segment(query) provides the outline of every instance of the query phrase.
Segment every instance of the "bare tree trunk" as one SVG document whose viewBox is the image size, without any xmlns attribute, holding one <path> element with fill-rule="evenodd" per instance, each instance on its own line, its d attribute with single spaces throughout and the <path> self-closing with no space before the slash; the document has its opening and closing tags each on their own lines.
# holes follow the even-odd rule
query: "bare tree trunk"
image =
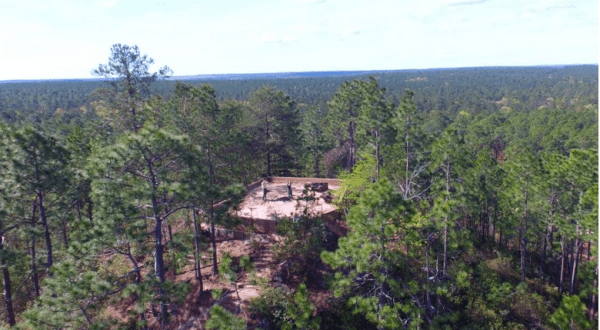
<svg viewBox="0 0 600 330">
<path fill-rule="evenodd" d="M 93 203 L 90 197 L 86 193 L 86 201 L 88 206 L 87 211 L 88 221 L 89 219 L 90 223 L 93 223 Z"/>
<path fill-rule="evenodd" d="M 166 304 L 164 300 L 165 296 L 164 284 L 165 280 L 165 274 L 163 254 L 162 233 L 161 226 L 162 228 L 162 220 L 156 211 L 155 213 L 155 242 L 156 240 L 155 250 L 156 274 L 159 279 L 159 288 L 161 311 L 161 324 L 165 325 L 167 321 L 167 308 Z M 156 200 L 153 195 L 153 205 L 156 205 L 155 210 L 157 210 Z"/>
<path fill-rule="evenodd" d="M 63 243 L 64 241 L 65 248 L 67 248 L 69 247 L 67 231 L 67 225 L 66 221 L 63 221 L 61 225 L 62 229 Z"/>
<path fill-rule="evenodd" d="M 406 151 L 405 160 L 405 184 L 406 186 L 404 190 L 404 199 L 408 199 L 410 187 L 409 181 L 408 177 L 409 177 L 409 136 L 409 125 L 410 117 L 406 116 L 406 125 L 405 146 L 405 153 Z"/>
<path fill-rule="evenodd" d="M 503 246 L 502 242 L 503 244 L 502 240 L 503 242 L 503 233 L 501 229 L 499 232 L 499 244 L 501 248 Z"/>
<path fill-rule="evenodd" d="M 162 243 L 162 229 L 163 219 L 160 214 L 159 205 L 156 194 L 156 188 L 158 185 L 152 164 L 148 158 L 146 158 L 147 166 L 152 186 L 151 198 L 152 208 L 155 224 L 154 232 L 155 236 L 155 255 L 156 275 L 159 280 L 159 290 L 161 310 L 161 324 L 162 328 L 167 322 L 167 306 L 165 300 L 165 292 L 164 288 L 165 276 L 164 262 L 163 255 L 164 247 Z"/>
<path fill-rule="evenodd" d="M 356 151 L 355 140 L 354 134 L 355 136 L 355 124 L 354 120 L 349 122 L 348 130 L 350 141 L 350 148 L 349 167 L 349 171 L 352 171 L 354 167 L 355 163 L 355 155 Z"/>
<path fill-rule="evenodd" d="M 315 175 L 316 177 L 320 177 L 319 159 L 318 152 L 315 152 L 314 159 L 314 169 Z"/>
<path fill-rule="evenodd" d="M 32 279 L 34 290 L 35 297 L 40 297 L 40 290 L 38 277 L 37 272 L 36 249 L 35 250 L 36 240 L 36 236 L 34 232 L 35 227 L 36 223 L 36 218 L 37 200 L 34 200 L 32 208 L 32 215 L 31 219 L 30 224 L 32 230 L 31 237 L 31 254 L 32 262 L 31 260 Z"/>
<path fill-rule="evenodd" d="M 427 238 L 426 255 L 426 269 L 427 267 L 426 278 L 427 285 L 426 294 L 426 304 L 428 311 L 431 304 L 430 289 L 429 285 L 430 281 L 430 264 L 429 260 L 430 258 L 430 237 Z"/>
<path fill-rule="evenodd" d="M 569 294 L 572 295 L 574 291 L 577 272 L 579 260 L 579 252 L 581 245 L 580 243 L 581 241 L 579 237 L 574 242 L 573 258 L 571 270 L 571 276 L 569 288 Z"/>
<path fill-rule="evenodd" d="M 76 203 L 77 209 L 76 207 L 77 211 L 77 216 L 80 223 L 82 219 L 81 208 L 81 202 L 78 198 L 77 200 Z"/>
<path fill-rule="evenodd" d="M 448 227 L 447 225 L 448 219 L 447 215 L 444 219 L 444 234 L 443 257 L 443 262 L 442 273 L 444 278 L 446 277 L 447 265 L 447 256 L 448 234 Z M 450 191 L 450 178 L 451 168 L 450 157 L 449 155 L 447 160 L 446 177 L 446 190 L 448 194 L 451 192 Z M 448 196 L 447 194 L 446 198 L 446 203 L 449 199 L 449 194 Z"/>
<path fill-rule="evenodd" d="M 268 116 L 265 115 L 266 127 L 266 135 L 265 140 L 267 155 L 267 176 L 270 177 L 271 175 L 271 161 L 270 146 L 269 141 L 268 143 L 270 133 L 269 132 L 269 125 Z"/>
<path fill-rule="evenodd" d="M 376 181 L 379 181 L 380 175 L 380 162 L 379 157 L 380 159 L 379 152 L 379 147 L 380 149 L 379 142 L 379 132 L 376 128 L 375 132 L 376 146 L 375 150 L 376 170 Z"/>
<path fill-rule="evenodd" d="M 130 244 L 128 242 L 127 245 L 127 255 L 132 265 L 135 276 L 135 282 L 138 287 L 140 286 L 141 282 L 141 274 L 140 269 L 131 252 Z M 142 330 L 148 330 L 145 314 L 146 310 L 145 306 L 140 314 L 140 318 L 143 324 Z"/>
<path fill-rule="evenodd" d="M 47 262 L 46 266 L 48 271 L 49 276 L 52 277 L 53 273 L 51 272 L 51 268 L 53 264 L 52 244 L 51 239 L 49 227 L 47 221 L 44 204 L 42 192 L 38 191 L 37 194 L 40 211 L 40 214 L 42 225 L 44 228 L 44 235 L 46 243 L 47 253 Z"/>
<path fill-rule="evenodd" d="M 526 275 L 526 265 L 527 243 L 527 239 L 526 234 L 527 236 L 528 217 L 529 213 L 528 206 L 528 195 L 529 191 L 527 189 L 525 192 L 525 203 L 524 216 L 523 223 L 520 230 L 520 238 L 521 260 L 521 282 L 525 283 Z"/>
<path fill-rule="evenodd" d="M 561 260 L 561 264 L 559 278 L 558 287 L 559 285 L 559 292 L 563 293 L 562 292 L 562 285 L 564 277 L 565 256 L 566 251 L 564 235 L 561 238 L 561 245 L 562 251 Z"/>
<path fill-rule="evenodd" d="M 6 260 L 3 257 L 0 262 L 2 269 L 3 275 L 4 289 L 5 307 L 9 325 L 12 327 L 16 324 L 14 310 L 13 311 L 12 298 L 11 283 L 10 276 Z M 6 238 L 2 237 L 0 243 L 0 251 L 3 250 L 4 246 L 5 239 Z"/>
<path fill-rule="evenodd" d="M 597 296 L 595 295 L 593 289 L 591 294 L 590 301 L 591 305 L 589 308 L 589 317 L 590 319 L 594 319 L 597 306 Z M 596 275 L 593 282 L 593 287 L 596 288 L 597 286 L 597 275 Z"/>
<path fill-rule="evenodd" d="M 543 272 L 546 272 L 546 254 L 548 238 L 548 227 L 546 226 L 543 238 L 542 257 L 541 267 L 542 267 Z"/>
<path fill-rule="evenodd" d="M 197 220 L 196 210 L 193 210 L 194 236 L 195 234 L 194 245 L 194 255 L 195 261 L 194 265 L 195 269 L 195 276 L 199 283 L 200 293 L 204 292 L 203 291 L 203 284 L 201 272 L 201 265 L 200 244 L 199 229 L 198 225 Z"/>
<path fill-rule="evenodd" d="M 211 234 L 213 253 L 213 275 L 217 275 L 218 273 L 217 253 L 216 242 L 216 237 L 214 219 L 214 204 L 211 199 L 210 214 Z"/>
<path fill-rule="evenodd" d="M 496 232 L 496 222 L 497 214 L 496 207 L 494 204 L 494 216 L 492 224 L 492 232 L 491 236 L 493 240 L 494 243 L 496 243 L 496 236 L 495 238 Z M 495 202 L 494 203 L 495 205 Z"/>
<path fill-rule="evenodd" d="M 525 283 L 526 275 L 526 251 L 527 239 L 525 236 L 524 231 L 525 230 L 521 229 L 521 237 L 520 241 L 521 257 L 520 261 L 521 269 L 521 282 Z"/>
<path fill-rule="evenodd" d="M 549 251 L 551 263 L 552 264 L 548 265 L 548 271 L 549 275 L 551 273 L 551 269 L 555 269 L 556 267 L 556 262 L 555 262 L 553 257 L 554 251 L 554 225 L 551 225 L 549 235 Z"/>
</svg>

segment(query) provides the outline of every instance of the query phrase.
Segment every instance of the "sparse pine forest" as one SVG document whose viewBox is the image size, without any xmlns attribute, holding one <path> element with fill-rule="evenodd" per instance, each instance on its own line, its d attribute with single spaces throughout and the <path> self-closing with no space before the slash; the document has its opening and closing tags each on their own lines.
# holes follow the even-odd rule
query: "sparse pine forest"
<svg viewBox="0 0 600 330">
<path fill-rule="evenodd" d="M 598 66 L 504 67 L 363 72 L 265 78 L 194 80 L 173 81 L 168 66 L 151 73 L 152 60 L 135 46 L 113 45 L 108 61 L 91 70 L 100 80 L 72 81 L 0 82 L 0 264 L 4 294 L 0 302 L 0 327 L 23 329 L 576 329 L 598 328 Z M 278 239 L 269 251 L 262 251 L 250 228 L 246 228 L 248 249 L 273 254 L 273 272 L 259 272 L 251 255 L 232 255 L 227 241 L 216 239 L 218 228 L 234 228 L 241 223 L 232 214 L 246 194 L 246 185 L 269 176 L 339 178 L 342 187 L 332 195 L 348 231 L 342 238 L 332 233 L 324 220 L 303 215 L 295 219 L 278 219 Z M 261 293 L 242 305 L 242 283 L 252 283 Z"/>
</svg>

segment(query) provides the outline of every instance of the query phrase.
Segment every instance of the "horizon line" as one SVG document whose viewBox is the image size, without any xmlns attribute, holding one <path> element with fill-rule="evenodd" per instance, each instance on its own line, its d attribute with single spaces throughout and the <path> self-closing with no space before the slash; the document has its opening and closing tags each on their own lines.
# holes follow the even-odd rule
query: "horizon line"
<svg viewBox="0 0 600 330">
<path fill-rule="evenodd" d="M 268 72 L 238 73 L 224 73 L 192 74 L 167 77 L 166 80 L 176 80 L 177 78 L 194 77 L 212 77 L 219 76 L 262 75 L 302 74 L 303 73 L 348 73 L 385 72 L 410 71 L 429 70 L 469 69 L 478 68 L 507 68 L 530 67 L 557 67 L 594 65 L 598 67 L 598 63 L 575 63 L 571 64 L 548 64 L 526 65 L 506 65 L 484 66 L 441 67 L 402 69 L 375 69 L 353 70 L 330 70 L 326 71 L 322 70 L 302 71 L 290 71 Z M 98 81 L 114 79 L 115 78 L 104 78 L 89 77 L 85 78 L 49 78 L 27 79 L 18 79 L 0 80 L 0 83 L 12 83 L 35 82 L 64 81 L 74 81 L 78 80 L 93 81 Z"/>
</svg>

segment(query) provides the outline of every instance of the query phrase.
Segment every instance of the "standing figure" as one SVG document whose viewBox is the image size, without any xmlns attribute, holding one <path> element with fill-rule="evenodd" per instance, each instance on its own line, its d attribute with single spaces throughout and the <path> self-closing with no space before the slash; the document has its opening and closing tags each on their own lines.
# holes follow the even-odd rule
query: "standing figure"
<svg viewBox="0 0 600 330">
<path fill-rule="evenodd" d="M 267 191 L 267 180 L 263 180 L 262 184 L 263 192 L 263 201 L 266 201 Z"/>
<path fill-rule="evenodd" d="M 292 191 L 291 182 L 288 181 L 287 183 L 286 190 L 287 188 L 288 198 L 291 202 L 292 198 Z"/>
</svg>

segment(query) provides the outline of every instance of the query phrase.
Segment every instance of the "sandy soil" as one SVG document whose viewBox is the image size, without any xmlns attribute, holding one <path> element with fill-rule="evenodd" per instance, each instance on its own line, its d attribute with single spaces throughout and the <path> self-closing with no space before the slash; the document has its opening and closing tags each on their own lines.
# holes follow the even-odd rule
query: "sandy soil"
<svg viewBox="0 0 600 330">
<path fill-rule="evenodd" d="M 304 188 L 304 184 L 298 183 L 292 184 L 292 200 L 289 200 L 286 189 L 286 184 L 282 183 L 270 183 L 268 186 L 267 200 L 263 202 L 263 191 L 261 186 L 249 192 L 241 205 L 238 214 L 239 216 L 260 219 L 269 220 L 275 217 L 279 218 L 284 217 L 292 217 L 296 214 L 301 214 L 308 205 L 309 214 L 314 215 L 320 215 L 335 210 L 335 206 L 327 203 L 321 197 L 323 193 L 319 192 L 314 192 L 315 201 L 308 201 L 300 200 Z M 330 185 L 329 189 L 336 189 L 339 187 L 334 187 Z"/>
<path fill-rule="evenodd" d="M 183 271 L 177 274 L 172 271 L 167 272 L 166 277 L 177 282 L 188 282 L 191 286 L 191 290 L 182 304 L 169 306 L 170 322 L 164 329 L 204 329 L 202 325 L 209 317 L 209 310 L 215 302 L 211 294 L 211 290 L 218 289 L 224 290 L 218 303 L 230 311 L 252 323 L 248 315 L 249 300 L 261 294 L 262 288 L 250 284 L 250 277 L 248 273 L 239 274 L 237 283 L 238 291 L 237 295 L 234 286 L 223 282 L 219 276 L 212 273 L 212 258 L 205 252 L 201 269 L 204 291 L 200 292 L 199 284 L 194 275 L 194 270 L 191 265 L 184 267 Z M 278 244 L 282 238 L 276 235 L 254 235 L 250 240 L 223 240 L 217 242 L 217 252 L 219 261 L 225 251 L 229 252 L 235 260 L 243 255 L 249 255 L 254 264 L 257 276 L 264 278 L 270 283 L 274 274 L 279 269 L 273 258 L 272 248 L 273 244 Z M 124 322 L 128 319 L 128 311 L 134 308 L 133 299 L 124 299 L 117 304 L 108 307 L 104 314 Z M 147 308 L 146 316 L 150 329 L 160 329 L 157 305 Z M 189 256 L 191 264 L 194 256 Z M 242 309 L 237 313 L 239 305 Z M 145 274 L 147 269 L 142 269 Z"/>
<path fill-rule="evenodd" d="M 250 277 L 248 273 L 240 274 L 237 283 L 237 294 L 233 284 L 224 283 L 219 276 L 212 274 L 212 260 L 210 252 L 206 251 L 203 255 L 202 267 L 201 271 L 204 290 L 200 292 L 199 281 L 195 278 L 193 266 L 187 266 L 179 273 L 175 274 L 172 270 L 167 272 L 167 278 L 176 282 L 188 282 L 191 286 L 191 290 L 182 304 L 169 306 L 170 322 L 164 329 L 182 330 L 203 329 L 203 325 L 209 316 L 209 310 L 215 303 L 210 291 L 217 289 L 223 290 L 223 294 L 217 303 L 246 320 L 250 326 L 256 321 L 250 319 L 248 313 L 248 305 L 251 298 L 261 295 L 263 289 L 250 284 Z M 323 193 L 314 192 L 314 201 L 302 201 L 304 186 L 303 182 L 292 184 L 292 200 L 288 199 L 285 183 L 269 183 L 266 202 L 262 200 L 263 194 L 262 187 L 249 191 L 238 212 L 238 216 L 269 220 L 275 217 L 292 217 L 296 214 L 301 214 L 307 207 L 310 215 L 319 215 L 335 210 L 334 206 L 327 203 L 321 197 Z M 220 237 L 217 242 L 217 252 L 219 261 L 225 250 L 235 259 L 248 254 L 255 266 L 257 276 L 267 280 L 267 287 L 275 285 L 274 278 L 277 273 L 282 271 L 282 266 L 274 261 L 272 246 L 281 242 L 283 237 L 272 234 L 253 234 L 250 239 L 240 240 L 227 240 Z M 134 308 L 134 298 L 122 300 L 118 303 L 107 308 L 105 315 L 123 321 L 127 320 L 129 311 Z M 326 300 L 332 294 L 321 287 L 322 278 L 309 284 L 310 299 L 319 309 L 327 306 Z M 152 306 L 148 305 L 146 315 L 150 329 L 160 329 L 157 305 Z M 174 222 L 172 229 L 174 233 L 188 229 L 183 220 Z M 208 229 L 208 225 L 202 224 L 202 229 Z M 191 265 L 193 262 L 193 256 L 189 256 Z M 339 187 L 330 185 L 331 190 Z M 143 269 L 144 274 L 149 270 Z"/>
</svg>

